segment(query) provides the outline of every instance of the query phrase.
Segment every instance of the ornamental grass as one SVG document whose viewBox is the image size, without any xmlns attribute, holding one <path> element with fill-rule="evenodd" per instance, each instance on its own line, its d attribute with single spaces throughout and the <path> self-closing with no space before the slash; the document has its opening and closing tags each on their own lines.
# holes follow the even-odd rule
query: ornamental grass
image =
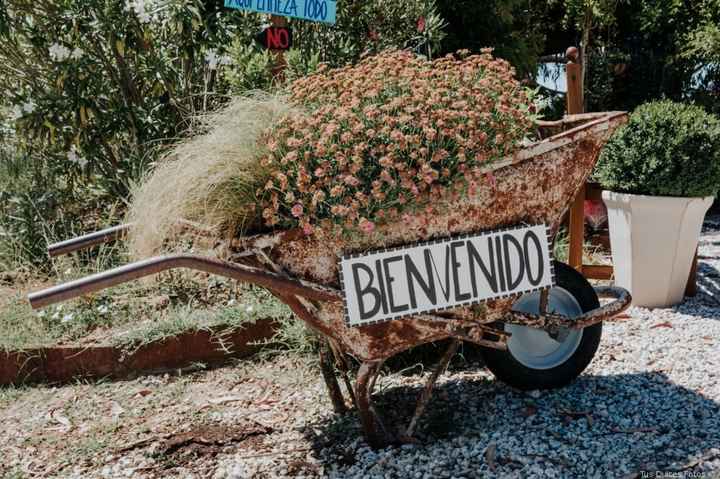
<svg viewBox="0 0 720 479">
<path fill-rule="evenodd" d="M 214 228 L 218 236 L 238 236 L 266 230 L 300 228 L 309 235 L 318 227 L 331 231 L 372 233 L 378 226 L 407 214 L 430 212 L 435 205 L 473 193 L 479 188 L 490 188 L 494 178 L 486 170 L 492 162 L 512 154 L 532 130 L 534 121 L 528 93 L 513 77 L 514 71 L 506 61 L 493 58 L 488 50 L 473 56 L 464 51 L 431 62 L 406 51 L 391 51 L 364 59 L 355 65 L 332 70 L 321 66 L 316 73 L 293 82 L 285 96 L 279 95 L 235 99 L 226 109 L 213 116 L 199 134 L 177 147 L 135 194 L 129 218 L 136 224 L 130 243 L 136 255 L 143 257 L 166 248 L 174 226 L 180 220 L 196 221 Z"/>
</svg>

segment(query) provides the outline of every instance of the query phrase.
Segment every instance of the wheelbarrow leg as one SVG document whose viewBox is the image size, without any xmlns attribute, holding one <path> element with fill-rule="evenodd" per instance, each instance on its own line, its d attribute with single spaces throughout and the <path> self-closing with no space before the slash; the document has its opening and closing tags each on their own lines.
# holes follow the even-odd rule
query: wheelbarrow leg
<svg viewBox="0 0 720 479">
<path fill-rule="evenodd" d="M 320 349 L 320 364 L 321 370 L 335 413 L 340 414 L 345 414 L 347 410 L 342 392 L 338 383 L 333 362 L 333 358 L 330 352 L 330 346 L 327 341 L 324 341 Z"/>
<path fill-rule="evenodd" d="M 373 385 L 382 365 L 382 362 L 363 362 L 359 369 L 355 386 L 355 393 L 358 412 L 365 437 L 369 445 L 373 448 L 380 448 L 386 446 L 389 441 L 386 431 L 372 404 L 372 385 Z M 382 431 L 378 430 L 378 425 Z"/>
<path fill-rule="evenodd" d="M 402 438 L 405 441 L 411 442 L 415 427 L 420 417 L 424 411 L 431 397 L 434 386 L 438 378 L 447 368 L 450 361 L 457 351 L 461 341 L 455 338 L 451 343 L 431 375 L 428 379 L 419 399 L 418 400 L 414 414 Z"/>
</svg>

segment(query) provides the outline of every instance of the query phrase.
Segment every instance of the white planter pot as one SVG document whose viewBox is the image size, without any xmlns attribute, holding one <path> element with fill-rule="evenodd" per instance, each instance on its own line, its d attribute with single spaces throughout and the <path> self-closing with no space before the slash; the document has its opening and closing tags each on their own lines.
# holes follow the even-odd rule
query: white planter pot
<svg viewBox="0 0 720 479">
<path fill-rule="evenodd" d="M 602 197 L 608 209 L 608 215 L 615 284 L 629 290 L 633 298 L 632 305 L 648 307 L 666 307 L 682 302 L 687 281 L 705 214 L 713 202 L 714 197 L 698 198 L 662 197 L 626 194 L 604 191 Z"/>
</svg>

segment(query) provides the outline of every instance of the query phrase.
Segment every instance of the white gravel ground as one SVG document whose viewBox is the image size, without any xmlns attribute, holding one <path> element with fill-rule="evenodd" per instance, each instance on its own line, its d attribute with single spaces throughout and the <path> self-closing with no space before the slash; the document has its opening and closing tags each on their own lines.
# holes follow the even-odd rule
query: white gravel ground
<svg viewBox="0 0 720 479">
<path fill-rule="evenodd" d="M 657 477 L 658 470 L 665 473 L 663 477 L 720 477 L 720 284 L 720 222 L 707 221 L 701 240 L 700 294 L 671 309 L 632 308 L 630 321 L 605 325 L 600 350 L 583 376 L 569 387 L 557 391 L 520 393 L 494 381 L 486 370 L 454 370 L 443 377 L 417 444 L 373 452 L 359 439 L 353 422 L 324 415 L 303 430 L 319 439 L 313 454 L 274 456 L 247 459 L 227 458 L 214 477 L 249 477 L 254 473 L 271 476 L 286 474 L 292 460 L 310 461 L 321 467 L 317 473 L 339 478 L 532 477 Z M 395 374 L 381 380 L 379 399 L 385 410 L 409 408 L 423 381 L 419 375 L 408 377 Z"/>
<path fill-rule="evenodd" d="M 309 365 L 307 358 L 288 356 L 267 362 L 247 361 L 237 365 L 189 374 L 153 376 L 122 382 L 79 383 L 57 387 L 32 387 L 0 392 L 0 476 L 12 477 L 137 478 L 223 478 L 326 477 L 338 478 L 613 477 L 720 477 L 720 217 L 707 222 L 701 239 L 700 294 L 675 308 L 659 310 L 632 308 L 629 321 L 605 325 L 600 349 L 587 371 L 570 387 L 554 391 L 521 393 L 495 381 L 488 371 L 458 359 L 442 378 L 419 429 L 417 444 L 373 452 L 363 441 L 355 414 L 333 415 L 318 371 Z M 375 400 L 384 413 L 409 414 L 428 371 L 412 369 L 379 378 Z M 197 442 L 172 453 L 163 453 L 163 440 L 196 430 Z M 245 424 L 267 426 L 269 432 L 245 439 L 231 433 Z M 207 444 L 206 428 L 221 428 L 224 439 L 215 449 Z"/>
</svg>

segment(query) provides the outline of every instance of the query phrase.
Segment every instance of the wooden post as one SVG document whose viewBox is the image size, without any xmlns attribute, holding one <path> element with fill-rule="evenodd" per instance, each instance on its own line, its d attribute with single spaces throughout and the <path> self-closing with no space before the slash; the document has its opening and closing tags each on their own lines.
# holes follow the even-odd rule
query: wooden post
<svg viewBox="0 0 720 479">
<path fill-rule="evenodd" d="M 273 66 L 272 72 L 273 78 L 281 82 L 283 78 L 283 73 L 286 66 L 283 50 L 273 50 L 271 51 L 275 58 L 275 62 Z M 286 17 L 275 15 L 271 15 L 271 25 L 274 27 L 286 27 L 288 23 Z"/>
<path fill-rule="evenodd" d="M 585 184 L 580 189 L 570 209 L 569 218 L 569 245 L 568 262 L 571 267 L 582 273 L 583 269 L 584 215 Z M 567 61 L 566 68 L 566 76 L 567 92 L 566 97 L 567 115 L 583 113 L 582 67 L 580 63 L 577 47 L 569 47 L 566 52 Z"/>
</svg>

